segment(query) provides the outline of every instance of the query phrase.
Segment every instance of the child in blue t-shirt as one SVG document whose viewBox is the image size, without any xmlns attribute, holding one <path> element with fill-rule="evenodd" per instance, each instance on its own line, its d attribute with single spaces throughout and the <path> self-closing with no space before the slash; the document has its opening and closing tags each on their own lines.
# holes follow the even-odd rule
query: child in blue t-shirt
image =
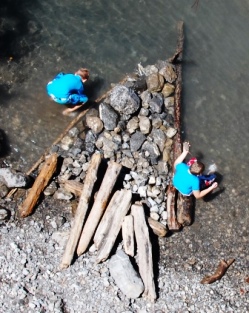
<svg viewBox="0 0 249 313">
<path fill-rule="evenodd" d="M 189 164 L 189 165 L 183 162 L 189 152 L 189 148 L 190 146 L 188 142 L 183 142 L 183 151 L 179 157 L 175 160 L 174 165 L 175 172 L 173 178 L 173 185 L 182 195 L 187 196 L 194 195 L 196 199 L 200 199 L 206 195 L 214 189 L 218 187 L 218 182 L 213 182 L 215 178 L 215 175 L 211 176 L 207 175 L 201 175 L 204 171 L 204 164 L 200 162 L 193 158 Z"/>
<path fill-rule="evenodd" d="M 84 82 L 88 81 L 89 76 L 89 72 L 87 69 L 81 68 L 73 74 L 60 73 L 51 81 L 47 85 L 47 92 L 51 99 L 57 103 L 69 105 L 70 107 L 63 111 L 63 114 L 66 115 L 76 110 L 82 106 L 82 105 L 88 101 L 88 97 L 84 93 Z"/>
</svg>

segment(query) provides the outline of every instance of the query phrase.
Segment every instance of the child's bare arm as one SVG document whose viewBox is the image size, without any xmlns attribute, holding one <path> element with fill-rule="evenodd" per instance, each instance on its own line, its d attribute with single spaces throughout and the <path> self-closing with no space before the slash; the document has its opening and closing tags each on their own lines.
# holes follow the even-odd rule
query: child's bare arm
<svg viewBox="0 0 249 313">
<path fill-rule="evenodd" d="M 72 112 L 76 110 L 82 106 L 83 104 L 82 102 L 82 104 L 74 106 L 75 107 L 65 109 L 62 113 L 64 114 L 62 115 L 67 115 Z"/>
<path fill-rule="evenodd" d="M 214 189 L 218 187 L 218 183 L 216 182 L 214 182 L 210 187 L 201 191 L 193 191 L 193 195 L 194 195 L 196 199 L 199 199 L 203 197 L 213 190 Z"/>
<path fill-rule="evenodd" d="M 183 145 L 183 150 L 180 156 L 176 159 L 174 163 L 174 167 L 176 167 L 176 165 L 184 161 L 184 160 L 189 152 L 189 148 L 190 146 L 189 142 L 184 142 Z"/>
</svg>

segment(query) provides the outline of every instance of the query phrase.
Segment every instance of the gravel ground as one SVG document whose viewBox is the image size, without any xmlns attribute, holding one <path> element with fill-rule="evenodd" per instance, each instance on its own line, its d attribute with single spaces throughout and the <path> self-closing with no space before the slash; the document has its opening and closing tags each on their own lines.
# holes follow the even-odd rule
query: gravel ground
<svg viewBox="0 0 249 313">
<path fill-rule="evenodd" d="M 9 313 L 15 312 L 40 313 L 46 312 L 63 313 L 95 313 L 129 313 L 161 312 L 178 313 L 194 312 L 207 313 L 233 312 L 244 313 L 249 312 L 249 287 L 248 224 L 249 220 L 247 191 L 249 186 L 238 185 L 234 189 L 231 184 L 210 200 L 198 200 L 196 204 L 195 218 L 192 225 L 178 232 L 170 234 L 163 238 L 152 237 L 154 270 L 157 299 L 153 304 L 143 297 L 132 299 L 126 297 L 117 286 L 109 271 L 108 260 L 100 264 L 96 264 L 95 260 L 96 252 L 91 247 L 88 252 L 77 258 L 69 268 L 61 271 L 59 267 L 73 219 L 72 211 L 77 202 L 70 200 L 59 200 L 50 196 L 42 198 L 33 215 L 21 220 L 16 213 L 18 208 L 24 196 L 17 195 L 11 199 L 0 199 L 0 206 L 9 211 L 9 219 L 0 222 L 0 280 L 1 284 L 0 297 L 0 312 Z M 236 259 L 221 279 L 209 285 L 201 285 L 201 280 L 207 275 L 214 273 L 221 259 L 227 260 Z M 117 248 L 122 248 L 121 242 Z"/>
<path fill-rule="evenodd" d="M 109 312 L 135 312 L 139 313 L 152 312 L 168 312 L 172 313 L 187 312 L 234 312 L 245 313 L 249 311 L 248 256 L 248 218 L 240 219 L 247 216 L 247 208 L 240 208 L 237 200 L 243 196 L 231 192 L 232 196 L 228 197 L 223 193 L 210 202 L 199 201 L 196 205 L 195 220 L 193 224 L 179 232 L 164 238 L 153 238 L 154 270 L 158 298 L 154 304 L 141 297 L 137 299 L 129 299 L 118 289 L 109 273 L 108 260 L 100 264 L 95 264 L 95 252 L 91 250 L 77 259 L 68 269 L 61 271 L 59 267 L 71 221 L 71 204 L 66 201 L 55 202 L 46 198 L 38 207 L 34 214 L 26 219 L 20 220 L 14 214 L 19 203 L 2 201 L 1 205 L 9 208 L 12 212 L 10 220 L 0 225 L 0 279 L 1 283 L 0 300 L 0 312 L 10 313 L 15 312 L 69 312 Z M 199 282 L 206 275 L 214 273 L 221 258 L 227 260 L 231 258 L 236 259 L 221 280 L 209 285 L 204 285 Z M 227 206 L 229 202 L 232 208 L 228 211 Z"/>
</svg>

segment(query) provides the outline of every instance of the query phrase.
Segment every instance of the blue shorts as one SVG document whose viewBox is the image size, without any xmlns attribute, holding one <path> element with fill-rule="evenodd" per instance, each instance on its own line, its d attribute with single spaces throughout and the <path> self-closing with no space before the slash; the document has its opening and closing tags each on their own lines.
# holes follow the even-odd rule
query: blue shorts
<svg viewBox="0 0 249 313">
<path fill-rule="evenodd" d="M 52 99 L 54 101 L 57 103 L 62 104 L 66 104 L 70 103 L 70 98 L 58 98 L 56 97 L 52 94 L 48 94 Z"/>
</svg>

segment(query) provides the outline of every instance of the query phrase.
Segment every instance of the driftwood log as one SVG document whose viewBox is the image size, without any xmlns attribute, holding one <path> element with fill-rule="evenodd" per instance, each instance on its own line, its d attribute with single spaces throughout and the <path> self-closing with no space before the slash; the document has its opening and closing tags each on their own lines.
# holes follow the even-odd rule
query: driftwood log
<svg viewBox="0 0 249 313">
<path fill-rule="evenodd" d="M 148 222 L 148 223 L 154 234 L 155 234 L 159 237 L 164 237 L 166 236 L 168 231 L 166 226 L 163 224 L 157 221 L 150 217 L 147 218 Z"/>
<path fill-rule="evenodd" d="M 177 59 L 177 63 L 175 65 L 177 77 L 174 98 L 174 128 L 178 130 L 177 131 L 176 135 L 174 136 L 173 153 L 173 158 L 174 160 L 181 154 L 182 150 L 181 129 L 181 104 L 182 82 L 182 64 L 181 64 L 183 56 L 183 47 L 184 39 L 183 26 L 183 22 L 179 22 L 181 23 L 178 23 L 178 46 L 177 50 L 179 51 Z"/>
<path fill-rule="evenodd" d="M 174 99 L 174 126 L 177 131 L 176 135 L 174 136 L 173 149 L 173 160 L 172 165 L 182 151 L 181 125 L 181 104 L 182 82 L 182 65 L 183 53 L 184 37 L 183 22 L 178 22 L 178 40 L 177 51 L 172 59 L 175 63 L 177 77 L 176 84 Z M 188 197 L 183 197 L 180 193 L 175 190 L 171 190 L 174 194 L 173 198 L 179 197 L 178 199 L 174 199 L 175 203 L 177 207 L 177 219 L 179 223 L 183 226 L 187 226 L 192 224 L 193 218 L 193 203 L 192 199 L 188 199 Z"/>
<path fill-rule="evenodd" d="M 72 120 L 66 128 L 58 137 L 52 144 L 41 156 L 34 165 L 30 168 L 26 174 L 27 175 L 29 175 L 36 170 L 39 166 L 44 160 L 46 156 L 54 145 L 58 144 L 68 132 L 68 131 L 78 123 L 88 111 L 90 109 L 86 109 L 88 110 L 83 111 L 77 116 Z M 8 194 L 7 197 L 9 198 L 16 192 L 17 188 L 13 188 Z"/>
<path fill-rule="evenodd" d="M 181 129 L 181 98 L 182 72 L 182 68 L 181 64 L 183 53 L 183 44 L 184 40 L 183 31 L 183 21 L 178 24 L 178 38 L 177 51 L 174 56 L 169 60 L 176 62 L 177 60 L 176 67 L 176 72 L 177 76 L 175 92 L 174 101 L 174 126 L 177 131 L 175 137 L 174 135 L 172 157 L 173 155 L 172 166 L 173 166 L 175 159 L 180 155 L 182 150 Z M 176 214 L 177 206 L 177 190 L 172 186 L 174 185 L 169 185 L 167 192 L 167 206 L 168 226 L 169 230 L 176 231 L 181 230 L 181 224 L 177 220 L 177 212 Z"/>
<path fill-rule="evenodd" d="M 97 180 L 97 173 L 101 160 L 101 154 L 95 153 L 92 157 L 90 163 L 85 179 L 81 195 L 79 201 L 74 220 L 70 233 L 69 237 L 60 266 L 61 269 L 67 268 L 71 263 L 79 240 L 83 225 L 84 221 L 86 215 L 95 181 Z"/>
<path fill-rule="evenodd" d="M 156 301 L 156 295 L 154 279 L 153 267 L 152 246 L 150 241 L 149 232 L 147 224 L 143 206 L 140 204 L 134 204 L 131 208 L 132 215 L 134 219 L 134 226 L 138 257 L 138 262 L 139 272 L 142 279 L 145 287 L 145 292 L 144 290 L 143 296 L 152 302 Z"/>
<path fill-rule="evenodd" d="M 124 247 L 125 253 L 133 257 L 134 255 L 134 227 L 133 216 L 131 215 L 126 215 L 122 224 L 122 235 Z"/>
<path fill-rule="evenodd" d="M 171 184 L 168 188 L 167 197 L 167 222 L 169 230 L 174 231 L 179 231 L 181 228 L 181 224 L 177 221 L 176 214 L 176 198 L 175 200 L 176 194 L 176 190 Z"/>
<path fill-rule="evenodd" d="M 178 192 L 177 207 L 177 221 L 183 226 L 190 226 L 193 220 L 193 212 L 194 200 L 192 195 L 190 196 L 184 196 L 179 193 Z"/>
<path fill-rule="evenodd" d="M 98 227 L 94 237 L 94 243 L 98 250 L 96 257 L 96 263 L 98 263 L 106 260 L 108 257 L 119 233 L 123 222 L 123 220 L 130 208 L 131 202 L 132 194 L 130 190 L 122 189 L 121 191 L 116 191 L 111 200 L 108 206 Z"/>
<path fill-rule="evenodd" d="M 32 213 L 35 206 L 38 201 L 41 194 L 46 187 L 48 183 L 52 177 L 56 169 L 57 165 L 57 158 L 58 158 L 57 154 L 52 154 L 45 162 L 31 189 L 30 190 L 27 197 L 23 203 L 19 208 L 19 212 L 21 217 L 26 217 Z"/>
<path fill-rule="evenodd" d="M 229 259 L 228 261 L 222 260 L 220 262 L 214 274 L 212 275 L 205 276 L 201 281 L 201 284 L 210 284 L 222 278 L 226 272 L 227 270 L 230 266 L 235 260 L 236 259 Z"/>
<path fill-rule="evenodd" d="M 110 161 L 104 177 L 89 215 L 84 226 L 79 242 L 77 249 L 78 256 L 85 252 L 92 238 L 102 216 L 107 206 L 109 199 L 122 167 L 122 165 L 117 163 L 113 161 Z"/>
</svg>

